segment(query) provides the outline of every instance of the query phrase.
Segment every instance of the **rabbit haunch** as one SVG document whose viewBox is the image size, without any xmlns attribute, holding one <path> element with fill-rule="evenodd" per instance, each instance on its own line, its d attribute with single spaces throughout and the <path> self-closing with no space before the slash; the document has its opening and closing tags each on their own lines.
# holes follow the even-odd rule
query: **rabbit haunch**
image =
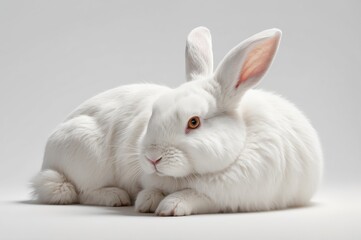
<svg viewBox="0 0 361 240">
<path fill-rule="evenodd" d="M 33 180 L 34 194 L 40 202 L 54 204 L 70 204 L 75 203 L 114 206 L 121 206 L 135 203 L 136 210 L 142 212 L 154 212 L 159 215 L 185 215 L 203 213 L 270 210 L 307 204 L 319 185 L 322 173 L 322 152 L 317 134 L 306 117 L 290 102 L 275 94 L 252 88 L 259 82 L 271 65 L 280 41 L 281 33 L 278 29 L 270 29 L 254 35 L 233 48 L 213 72 L 212 42 L 209 30 L 202 26 L 193 30 L 188 36 L 186 44 L 186 70 L 187 82 L 174 89 L 152 84 L 141 84 L 118 87 L 95 96 L 82 104 L 52 133 L 47 142 L 42 169 Z M 189 120 L 196 117 L 200 124 L 191 129 L 187 127 Z"/>
</svg>

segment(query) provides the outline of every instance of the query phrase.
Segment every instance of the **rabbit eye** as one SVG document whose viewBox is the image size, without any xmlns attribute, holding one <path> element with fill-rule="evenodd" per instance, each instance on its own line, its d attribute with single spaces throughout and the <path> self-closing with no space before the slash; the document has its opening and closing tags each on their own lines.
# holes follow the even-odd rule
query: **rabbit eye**
<svg viewBox="0 0 361 240">
<path fill-rule="evenodd" d="M 195 129 L 199 127 L 200 125 L 200 121 L 199 117 L 195 116 L 191 118 L 190 118 L 188 122 L 188 129 Z"/>
</svg>

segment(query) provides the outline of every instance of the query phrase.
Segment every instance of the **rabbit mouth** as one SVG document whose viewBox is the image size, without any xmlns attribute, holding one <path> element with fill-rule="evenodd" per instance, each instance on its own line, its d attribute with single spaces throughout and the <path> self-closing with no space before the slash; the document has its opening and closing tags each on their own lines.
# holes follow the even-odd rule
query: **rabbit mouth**
<svg viewBox="0 0 361 240">
<path fill-rule="evenodd" d="M 166 176 L 166 175 L 162 173 L 162 172 L 158 170 L 156 166 L 153 168 L 155 168 L 155 172 L 154 173 L 159 176 L 162 177 Z"/>
<path fill-rule="evenodd" d="M 154 165 L 154 173 L 159 176 L 165 176 L 157 167 L 157 165 Z"/>
</svg>

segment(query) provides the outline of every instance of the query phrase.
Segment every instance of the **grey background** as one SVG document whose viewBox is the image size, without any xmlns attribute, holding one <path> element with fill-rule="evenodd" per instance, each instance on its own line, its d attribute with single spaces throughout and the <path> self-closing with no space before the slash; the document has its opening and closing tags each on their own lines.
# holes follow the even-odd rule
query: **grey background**
<svg viewBox="0 0 361 240">
<path fill-rule="evenodd" d="M 0 186 L 3 190 L 0 194 L 9 194 L 25 187 L 28 181 L 40 168 L 46 139 L 55 126 L 63 120 L 69 112 L 86 99 L 100 92 L 120 85 L 146 81 L 176 87 L 185 81 L 184 64 L 185 37 L 190 30 L 201 25 L 207 26 L 212 32 L 215 64 L 233 47 L 248 36 L 268 28 L 277 27 L 283 31 L 283 39 L 275 62 L 260 87 L 283 95 L 298 105 L 312 121 L 321 138 L 325 155 L 325 184 L 332 186 L 360 183 L 359 171 L 361 165 L 360 82 L 361 60 L 360 1 L 342 1 L 142 1 L 0 1 L 0 107 L 1 111 L 0 158 Z"/>
</svg>

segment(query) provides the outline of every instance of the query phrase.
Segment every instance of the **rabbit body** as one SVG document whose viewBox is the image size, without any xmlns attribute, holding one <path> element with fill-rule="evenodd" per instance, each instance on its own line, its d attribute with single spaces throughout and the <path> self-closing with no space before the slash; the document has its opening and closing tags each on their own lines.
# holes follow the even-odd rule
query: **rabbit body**
<svg viewBox="0 0 361 240">
<path fill-rule="evenodd" d="M 251 88 L 259 82 L 269 67 L 277 49 L 281 32 L 276 29 L 265 31 L 251 37 L 233 49 L 224 59 L 213 74 L 213 59 L 209 31 L 201 27 L 192 31 L 187 39 L 186 64 L 188 82 L 175 89 L 151 84 L 139 84 L 120 87 L 95 96 L 78 107 L 50 136 L 46 146 L 42 170 L 33 180 L 34 192 L 40 202 L 55 204 L 69 204 L 76 203 L 113 206 L 134 205 L 138 212 L 154 212 L 159 215 L 184 215 L 204 213 L 270 210 L 307 204 L 319 185 L 322 174 L 322 150 L 316 131 L 305 116 L 290 102 L 275 94 Z"/>
</svg>

